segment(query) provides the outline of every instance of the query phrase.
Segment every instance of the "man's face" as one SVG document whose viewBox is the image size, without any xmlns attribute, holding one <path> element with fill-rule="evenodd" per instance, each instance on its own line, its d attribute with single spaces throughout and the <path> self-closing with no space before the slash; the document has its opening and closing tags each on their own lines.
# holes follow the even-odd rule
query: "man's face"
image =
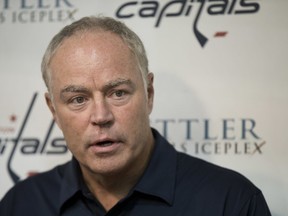
<svg viewBox="0 0 288 216">
<path fill-rule="evenodd" d="M 51 73 L 50 92 L 53 96 L 53 102 L 46 93 L 46 100 L 51 111 L 66 140 L 69 149 L 79 162 L 82 170 L 99 174 L 107 174 L 123 172 L 132 168 L 137 169 L 137 167 L 146 162 L 153 143 L 152 133 L 149 124 L 149 115 L 152 109 L 154 92 L 152 83 L 153 79 L 152 73 L 147 77 L 150 82 L 145 90 L 142 77 L 134 57 L 129 49 L 118 36 L 107 32 L 99 32 L 73 36 L 65 40 L 53 57 L 50 65 Z"/>
</svg>

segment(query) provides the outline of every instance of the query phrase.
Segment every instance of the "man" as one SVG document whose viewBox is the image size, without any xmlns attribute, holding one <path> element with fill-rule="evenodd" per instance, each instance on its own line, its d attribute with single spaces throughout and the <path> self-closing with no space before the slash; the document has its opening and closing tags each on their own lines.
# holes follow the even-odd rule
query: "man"
<svg viewBox="0 0 288 216">
<path fill-rule="evenodd" d="M 43 58 L 42 65 L 42 72 L 48 91 L 44 96 L 56 122 L 64 134 L 67 145 L 74 157 L 71 161 L 52 170 L 24 180 L 8 192 L 0 203 L 0 216 L 29 215 L 117 215 L 140 216 L 155 215 L 178 216 L 234 216 L 255 215 L 262 216 L 271 215 L 261 191 L 241 175 L 176 151 L 158 132 L 149 126 L 149 115 L 152 109 L 154 92 L 153 83 L 153 74 L 149 72 L 147 59 L 143 45 L 138 36 L 123 24 L 110 18 L 100 17 L 86 17 L 66 27 L 52 39 Z"/>
</svg>

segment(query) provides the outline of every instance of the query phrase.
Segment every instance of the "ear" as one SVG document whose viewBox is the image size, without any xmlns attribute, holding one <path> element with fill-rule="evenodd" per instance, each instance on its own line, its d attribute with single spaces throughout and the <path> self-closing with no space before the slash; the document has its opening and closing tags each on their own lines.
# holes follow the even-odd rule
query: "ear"
<svg viewBox="0 0 288 216">
<path fill-rule="evenodd" d="M 45 97 L 46 103 L 52 114 L 54 121 L 56 122 L 60 129 L 61 129 L 60 125 L 57 118 L 55 108 L 50 95 L 47 91 L 45 94 Z"/>
<path fill-rule="evenodd" d="M 148 104 L 149 114 L 151 113 L 153 108 L 154 94 L 154 88 L 153 84 L 154 78 L 154 74 L 150 72 L 149 74 L 148 72 L 147 79 L 147 92 Z"/>
</svg>

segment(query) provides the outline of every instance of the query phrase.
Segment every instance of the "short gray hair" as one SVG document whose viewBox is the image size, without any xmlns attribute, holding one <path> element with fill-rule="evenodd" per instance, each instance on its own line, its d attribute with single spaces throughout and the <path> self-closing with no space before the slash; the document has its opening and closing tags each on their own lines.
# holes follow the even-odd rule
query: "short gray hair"
<svg viewBox="0 0 288 216">
<path fill-rule="evenodd" d="M 54 55 L 65 39 L 66 39 L 78 33 L 82 33 L 94 31 L 105 31 L 114 33 L 122 38 L 129 48 L 134 55 L 141 73 L 144 81 L 144 85 L 147 86 L 147 75 L 149 71 L 148 66 L 148 61 L 145 49 L 143 44 L 141 40 L 135 32 L 130 29 L 123 23 L 112 18 L 100 16 L 97 17 L 93 16 L 82 18 L 65 27 L 57 34 L 53 37 L 47 48 L 43 57 L 41 66 L 42 76 L 48 90 L 50 92 L 50 80 L 51 78 L 49 69 L 49 65 Z"/>
</svg>

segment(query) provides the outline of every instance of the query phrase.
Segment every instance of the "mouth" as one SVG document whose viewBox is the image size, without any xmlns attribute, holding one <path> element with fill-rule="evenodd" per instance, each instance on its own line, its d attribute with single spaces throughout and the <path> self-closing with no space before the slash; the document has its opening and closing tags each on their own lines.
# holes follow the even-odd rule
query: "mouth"
<svg viewBox="0 0 288 216">
<path fill-rule="evenodd" d="M 121 142 L 116 140 L 108 139 L 102 139 L 104 140 L 99 140 L 89 145 L 89 150 L 96 154 L 110 154 L 117 151 L 120 146 Z"/>
<path fill-rule="evenodd" d="M 95 144 L 94 145 L 101 147 L 105 147 L 113 145 L 115 142 L 114 141 L 106 140 L 107 141 L 102 141 L 98 142 Z"/>
</svg>

